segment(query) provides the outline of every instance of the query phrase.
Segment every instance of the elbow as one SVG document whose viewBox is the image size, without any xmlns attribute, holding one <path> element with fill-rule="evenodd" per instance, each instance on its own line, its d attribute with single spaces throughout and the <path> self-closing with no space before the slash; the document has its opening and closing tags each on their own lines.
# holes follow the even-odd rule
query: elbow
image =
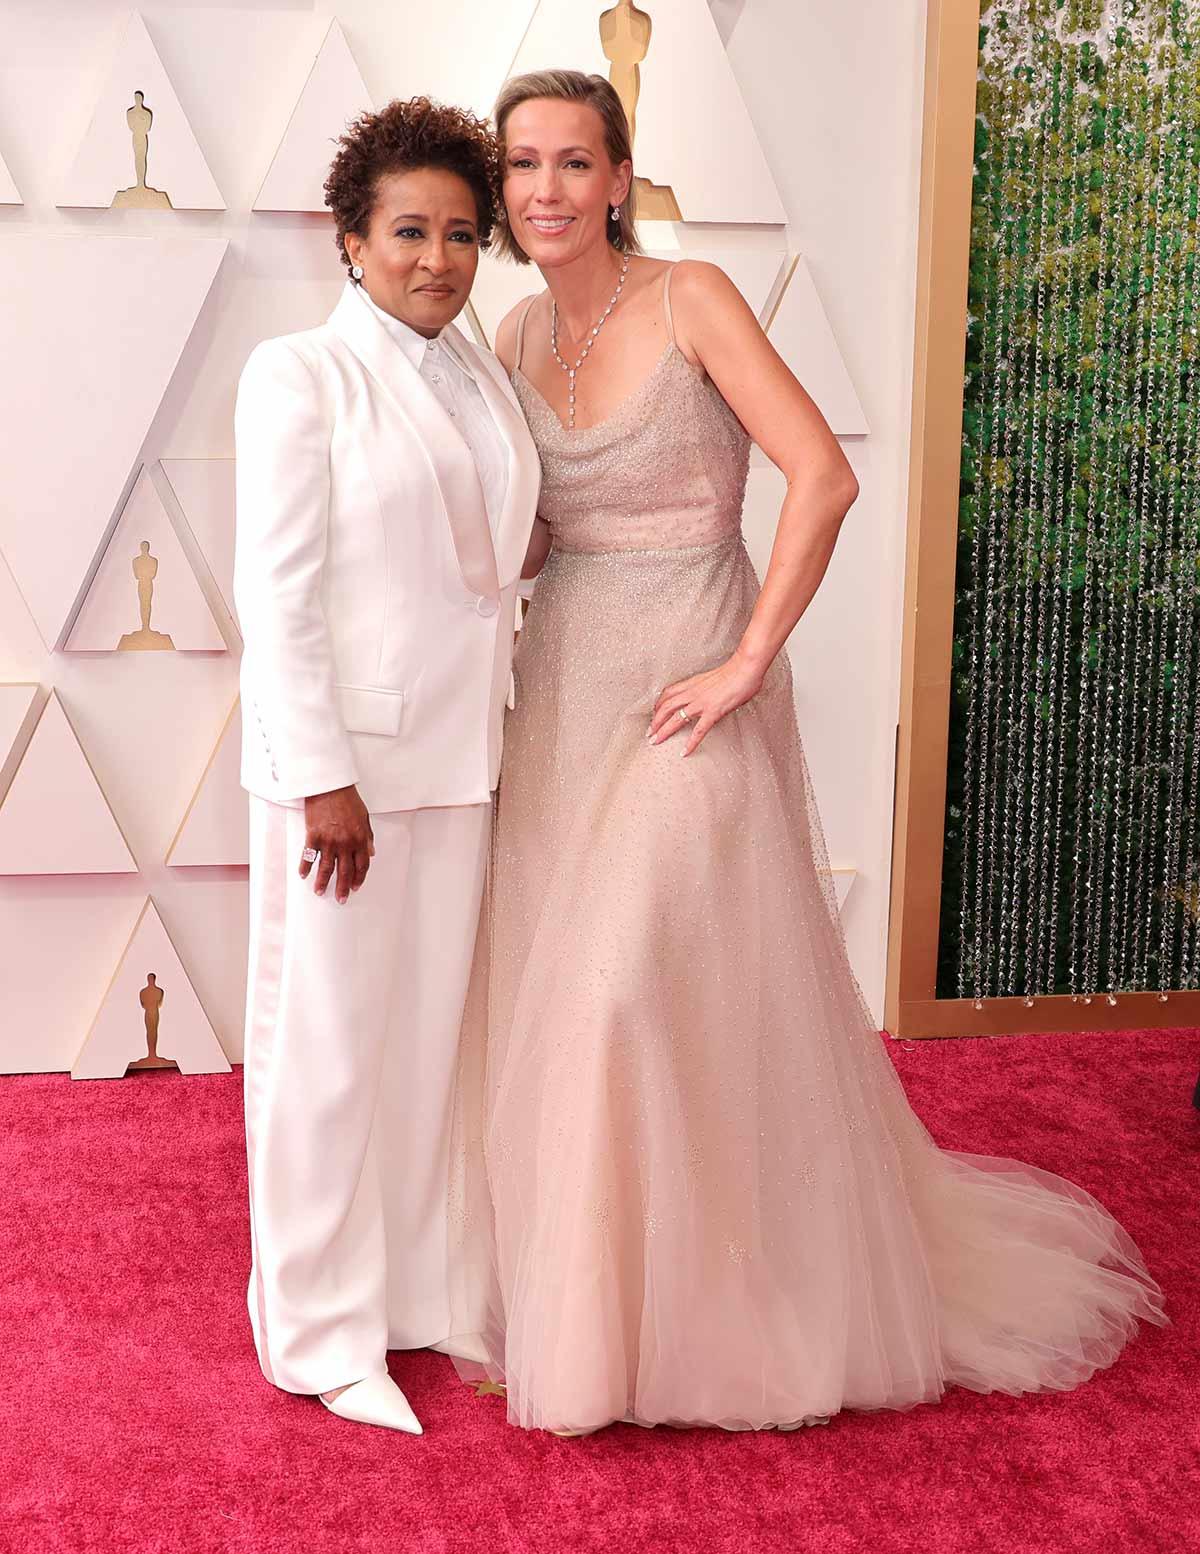
<svg viewBox="0 0 1200 1554">
<path fill-rule="evenodd" d="M 844 517 L 857 500 L 860 493 L 859 482 L 848 462 L 843 458 L 832 474 L 833 497 L 840 517 Z"/>
<path fill-rule="evenodd" d="M 847 514 L 859 495 L 859 483 L 848 463 L 842 459 L 828 465 L 817 478 L 814 493 L 821 512 L 825 516 L 832 531 L 836 534 Z"/>
<path fill-rule="evenodd" d="M 805 502 L 827 517 L 836 530 L 860 494 L 859 482 L 845 456 L 837 448 L 835 456 L 799 468 L 788 475 L 789 491 L 803 490 Z"/>
</svg>

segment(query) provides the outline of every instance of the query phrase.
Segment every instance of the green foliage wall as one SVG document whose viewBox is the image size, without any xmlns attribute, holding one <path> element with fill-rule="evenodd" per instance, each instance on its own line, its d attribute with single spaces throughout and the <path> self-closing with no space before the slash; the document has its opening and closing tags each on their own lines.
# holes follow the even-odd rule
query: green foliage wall
<svg viewBox="0 0 1200 1554">
<path fill-rule="evenodd" d="M 994 0 L 982 16 L 939 994 L 976 997 L 1070 992 L 1087 999 L 1130 989 L 1195 986 L 1200 783 L 1200 664 L 1196 587 L 1200 544 L 1197 195 L 1200 188 L 1200 80 L 1196 47 L 1200 0 Z"/>
</svg>

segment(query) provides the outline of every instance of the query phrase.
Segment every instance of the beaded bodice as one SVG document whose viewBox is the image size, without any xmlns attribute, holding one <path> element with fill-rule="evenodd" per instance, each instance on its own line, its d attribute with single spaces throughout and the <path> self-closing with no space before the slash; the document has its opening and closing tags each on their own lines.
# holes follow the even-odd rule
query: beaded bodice
<svg viewBox="0 0 1200 1554">
<path fill-rule="evenodd" d="M 550 525 L 556 550 L 579 552 L 674 549 L 715 543 L 739 532 L 749 457 L 749 436 L 708 375 L 691 363 L 671 340 L 645 381 L 603 421 L 583 429 L 567 430 L 542 395 L 517 366 L 512 379 L 541 457 L 543 476 L 538 514 Z"/>
</svg>

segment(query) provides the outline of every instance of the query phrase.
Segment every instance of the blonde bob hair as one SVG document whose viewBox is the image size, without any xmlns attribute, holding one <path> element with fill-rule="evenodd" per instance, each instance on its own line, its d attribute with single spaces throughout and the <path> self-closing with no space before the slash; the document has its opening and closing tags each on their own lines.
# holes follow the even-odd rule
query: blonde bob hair
<svg viewBox="0 0 1200 1554">
<path fill-rule="evenodd" d="M 621 100 L 610 82 L 601 76 L 563 69 L 532 72 L 513 77 L 505 83 L 496 102 L 493 118 L 503 154 L 507 122 L 514 109 L 527 101 L 545 99 L 582 103 L 594 109 L 601 119 L 607 155 L 614 165 L 627 161 L 632 164 L 632 151 L 627 118 Z M 631 176 L 629 191 L 620 207 L 618 221 L 609 223 L 609 240 L 614 248 L 625 253 L 641 252 L 634 228 L 634 184 Z M 501 203 L 492 246 L 493 251 L 522 265 L 531 262 L 512 234 L 504 207 Z"/>
</svg>

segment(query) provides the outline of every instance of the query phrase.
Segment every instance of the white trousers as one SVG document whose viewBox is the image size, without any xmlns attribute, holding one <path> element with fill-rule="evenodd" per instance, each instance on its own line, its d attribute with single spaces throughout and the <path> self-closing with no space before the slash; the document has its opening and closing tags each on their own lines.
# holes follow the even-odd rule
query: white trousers
<svg viewBox="0 0 1200 1554">
<path fill-rule="evenodd" d="M 332 883 L 322 898 L 297 874 L 305 838 L 304 811 L 250 797 L 250 945 L 244 1076 L 252 1249 L 248 1305 L 257 1353 L 266 1378 L 287 1391 L 311 1394 L 351 1383 L 382 1367 L 386 1349 L 421 1347 L 451 1339 L 449 1187 L 451 1127 L 461 1019 L 478 921 L 491 810 L 489 804 L 372 814 L 376 853 L 362 889 L 339 906 Z"/>
</svg>

